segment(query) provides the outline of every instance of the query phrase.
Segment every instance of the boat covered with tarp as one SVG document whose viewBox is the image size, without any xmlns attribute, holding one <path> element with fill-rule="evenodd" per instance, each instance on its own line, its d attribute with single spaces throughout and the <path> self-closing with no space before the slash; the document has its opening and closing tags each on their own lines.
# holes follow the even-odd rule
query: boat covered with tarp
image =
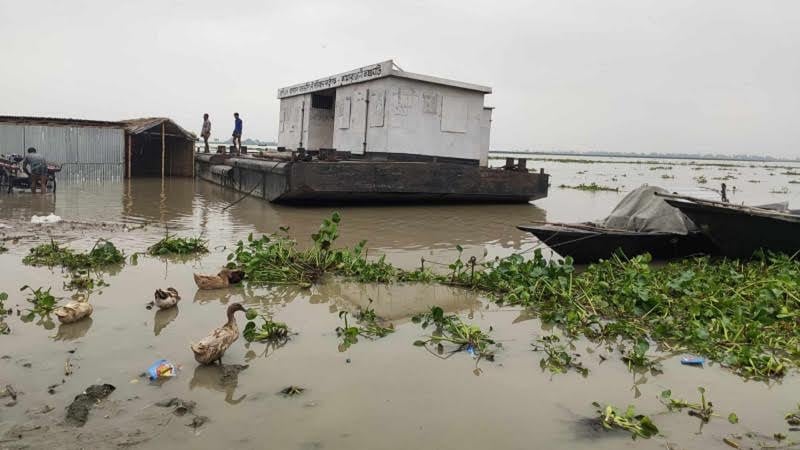
<svg viewBox="0 0 800 450">
<path fill-rule="evenodd" d="M 668 194 L 667 190 L 659 187 L 644 185 L 628 193 L 606 218 L 596 221 L 570 224 L 564 223 L 539 222 L 528 225 L 519 225 L 519 229 L 533 234 L 542 242 L 562 256 L 569 256 L 577 263 L 588 263 L 610 258 L 616 253 L 630 257 L 648 252 L 654 259 L 667 259 L 683 257 L 698 254 L 709 254 L 715 251 L 713 243 L 692 220 L 657 194 Z"/>
<path fill-rule="evenodd" d="M 693 221 L 710 239 L 724 256 L 740 258 L 748 258 L 761 249 L 793 255 L 800 251 L 800 210 L 790 210 L 787 203 L 757 206 L 749 206 L 662 193 L 658 195 Z"/>
</svg>

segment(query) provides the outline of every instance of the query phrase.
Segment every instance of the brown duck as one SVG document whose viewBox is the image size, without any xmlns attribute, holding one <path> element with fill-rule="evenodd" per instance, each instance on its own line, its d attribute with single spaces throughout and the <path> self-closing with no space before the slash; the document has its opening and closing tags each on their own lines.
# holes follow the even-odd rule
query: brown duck
<svg viewBox="0 0 800 450">
<path fill-rule="evenodd" d="M 225 352 L 239 337 L 239 331 L 234 316 L 235 311 L 246 311 L 244 307 L 239 303 L 233 303 L 227 307 L 227 322 L 222 326 L 214 330 L 210 334 L 199 341 L 191 345 L 191 348 L 194 353 L 196 361 L 202 364 L 211 364 L 217 361 L 221 363 L 221 359 Z"/>
<path fill-rule="evenodd" d="M 203 290 L 220 289 L 229 287 L 230 285 L 240 283 L 244 276 L 244 272 L 240 270 L 235 270 L 224 268 L 216 275 L 203 275 L 195 273 L 194 276 L 194 280 L 199 289 Z"/>
</svg>

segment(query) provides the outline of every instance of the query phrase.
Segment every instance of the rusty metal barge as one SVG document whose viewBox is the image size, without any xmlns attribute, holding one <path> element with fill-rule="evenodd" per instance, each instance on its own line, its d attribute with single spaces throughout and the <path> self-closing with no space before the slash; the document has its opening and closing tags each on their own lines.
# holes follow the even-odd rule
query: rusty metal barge
<svg viewBox="0 0 800 450">
<path fill-rule="evenodd" d="M 447 162 L 379 161 L 360 160 L 330 161 L 318 160 L 302 161 L 213 154 L 197 154 L 195 160 L 195 173 L 201 179 L 273 202 L 289 204 L 430 202 L 441 203 L 522 203 L 546 197 L 548 186 L 548 175 L 520 170 L 518 163 L 507 169 Z"/>
<path fill-rule="evenodd" d="M 201 154 L 195 157 L 196 173 L 200 178 L 245 192 L 251 191 L 272 202 L 295 203 L 361 202 L 526 202 L 546 197 L 548 187 L 548 174 L 528 172 L 525 160 L 508 160 L 503 168 L 490 168 L 488 162 L 492 108 L 484 105 L 484 97 L 493 91 L 490 87 L 403 71 L 391 59 L 346 72 L 279 89 L 280 113 L 277 151 L 263 152 L 256 157 L 241 155 L 220 155 Z"/>
</svg>

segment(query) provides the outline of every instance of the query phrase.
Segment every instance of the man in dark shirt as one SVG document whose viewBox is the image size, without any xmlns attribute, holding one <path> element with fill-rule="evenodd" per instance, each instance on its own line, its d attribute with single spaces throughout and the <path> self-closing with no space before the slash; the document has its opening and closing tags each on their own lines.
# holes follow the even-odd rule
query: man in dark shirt
<svg viewBox="0 0 800 450">
<path fill-rule="evenodd" d="M 31 147 L 27 149 L 27 155 L 23 160 L 21 165 L 24 172 L 29 175 L 29 180 L 32 193 L 36 194 L 37 184 L 40 184 L 42 193 L 47 193 L 47 189 L 46 185 L 48 174 L 47 162 L 43 156 L 37 154 L 35 148 Z"/>
<path fill-rule="evenodd" d="M 233 131 L 233 135 L 232 143 L 237 152 L 241 151 L 242 122 L 239 116 L 238 112 L 234 113 L 235 122 L 235 126 Z"/>
<path fill-rule="evenodd" d="M 205 113 L 203 117 L 204 121 L 202 127 L 201 136 L 204 142 L 204 152 L 209 154 L 209 146 L 208 141 L 210 137 L 211 129 L 211 123 L 209 119 L 209 114 Z"/>
</svg>

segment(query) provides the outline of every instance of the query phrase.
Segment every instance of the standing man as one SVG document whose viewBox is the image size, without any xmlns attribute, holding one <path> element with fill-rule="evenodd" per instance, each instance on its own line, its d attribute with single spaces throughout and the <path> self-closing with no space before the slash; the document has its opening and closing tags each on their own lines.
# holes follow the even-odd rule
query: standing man
<svg viewBox="0 0 800 450">
<path fill-rule="evenodd" d="M 242 125 L 242 121 L 239 116 L 238 112 L 234 113 L 235 122 L 235 126 L 233 132 L 233 138 L 232 142 L 235 149 L 236 149 L 237 153 L 240 152 L 241 148 Z"/>
<path fill-rule="evenodd" d="M 201 136 L 203 139 L 205 148 L 204 153 L 210 153 L 208 141 L 210 137 L 211 129 L 211 123 L 209 119 L 209 114 L 205 113 L 203 117 L 204 121 L 202 127 Z"/>
<path fill-rule="evenodd" d="M 22 169 L 29 176 L 29 180 L 32 193 L 36 194 L 37 183 L 41 185 L 41 190 L 43 194 L 47 193 L 47 189 L 46 185 L 48 174 L 47 162 L 43 156 L 37 154 L 34 147 L 28 148 L 26 157 L 22 160 Z"/>
</svg>

